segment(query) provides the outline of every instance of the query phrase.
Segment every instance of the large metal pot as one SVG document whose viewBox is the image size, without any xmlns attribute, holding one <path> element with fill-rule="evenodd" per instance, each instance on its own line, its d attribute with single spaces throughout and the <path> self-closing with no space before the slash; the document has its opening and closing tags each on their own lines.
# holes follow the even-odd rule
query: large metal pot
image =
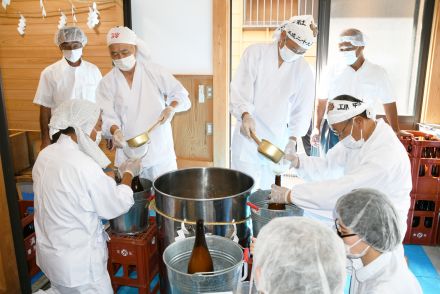
<svg viewBox="0 0 440 294">
<path fill-rule="evenodd" d="M 250 210 L 246 204 L 254 183 L 251 177 L 238 171 L 221 168 L 190 168 L 167 173 L 157 178 L 153 184 L 156 196 L 157 221 L 159 230 L 159 247 L 161 254 L 167 246 L 175 241 L 177 231 L 181 229 L 183 220 L 194 223 L 199 219 L 204 219 L 206 232 L 229 238 L 234 232 L 233 220 L 238 223 L 235 227 L 241 245 L 248 246 L 250 234 Z M 187 225 L 188 235 L 193 237 L 195 226 Z M 222 223 L 221 225 L 211 223 Z"/>
<path fill-rule="evenodd" d="M 148 200 L 152 193 L 152 183 L 150 180 L 141 178 L 140 180 L 143 187 L 144 187 L 144 191 L 134 193 L 133 197 L 134 199 L 134 204 L 128 212 L 114 219 L 110 220 L 110 227 L 112 232 L 121 235 L 135 235 L 143 232 L 147 229 L 149 222 L 149 211 L 148 213 L 149 200 Z"/>
</svg>

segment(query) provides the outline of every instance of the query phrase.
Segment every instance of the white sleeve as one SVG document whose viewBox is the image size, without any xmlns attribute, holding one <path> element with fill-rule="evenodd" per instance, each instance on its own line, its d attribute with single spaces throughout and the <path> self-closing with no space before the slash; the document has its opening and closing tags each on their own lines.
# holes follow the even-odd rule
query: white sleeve
<svg viewBox="0 0 440 294">
<path fill-rule="evenodd" d="M 322 181 L 318 182 L 314 182 L 297 185 L 292 188 L 292 202 L 301 207 L 310 209 L 333 210 L 338 199 L 345 194 L 350 192 L 355 189 L 361 188 L 378 187 L 377 182 L 382 180 L 380 179 L 387 176 L 387 170 L 381 165 L 371 162 L 367 162 L 367 163 L 360 165 L 349 173 L 340 178 Z"/>
<path fill-rule="evenodd" d="M 257 71 L 257 67 L 258 60 L 252 56 L 255 52 L 250 49 L 253 47 L 248 47 L 244 52 L 242 56 L 238 67 L 236 71 L 235 75 L 230 84 L 230 113 L 239 120 L 241 121 L 241 117 L 244 112 L 252 114 L 254 113 L 254 86 L 256 79 Z"/>
<path fill-rule="evenodd" d="M 87 169 L 84 173 L 84 178 L 87 182 L 88 197 L 90 197 L 94 210 L 101 218 L 108 219 L 112 219 L 128 211 L 134 203 L 133 192 L 129 186 L 125 185 L 117 185 L 113 178 L 107 176 L 97 165 Z M 88 210 L 87 205 L 84 209 Z"/>
<path fill-rule="evenodd" d="M 327 180 L 337 178 L 343 176 L 344 168 L 346 164 L 347 156 L 345 148 L 340 144 L 338 144 L 331 148 L 328 152 L 324 158 L 317 157 L 313 156 L 308 156 L 305 154 L 300 154 L 299 157 L 300 163 L 300 167 L 297 171 L 298 176 L 303 179 L 309 181 L 316 181 Z"/>
<path fill-rule="evenodd" d="M 174 76 L 159 65 L 155 65 L 150 67 L 150 71 L 154 76 L 155 81 L 158 85 L 160 92 L 165 96 L 167 96 L 167 101 L 165 102 L 169 105 L 174 101 L 179 102 L 176 108 L 176 112 L 180 112 L 187 111 L 191 106 L 191 102 L 188 96 L 188 92 L 178 80 Z"/>
<path fill-rule="evenodd" d="M 47 70 L 47 67 L 46 69 L 42 71 L 39 82 L 37 90 L 34 98 L 33 103 L 44 106 L 49 108 L 53 108 L 55 106 L 53 98 L 53 90 L 54 88 L 53 81 L 51 81 L 51 72 Z"/>
<path fill-rule="evenodd" d="M 309 128 L 311 122 L 313 111 L 315 92 L 315 80 L 311 69 L 308 64 L 307 64 L 300 74 L 301 76 L 300 88 L 296 95 L 289 97 L 290 106 L 289 121 L 288 127 L 289 129 L 289 136 L 294 136 L 297 138 L 304 136 L 307 132 Z"/>
<path fill-rule="evenodd" d="M 378 89 L 379 89 L 378 94 L 379 99 L 382 101 L 382 104 L 386 104 L 395 102 L 396 101 L 394 95 L 393 90 L 390 79 L 389 78 L 385 69 L 381 68 L 380 70 L 381 72 L 377 76 L 377 81 L 379 86 Z"/>
<path fill-rule="evenodd" d="M 96 103 L 101 107 L 102 111 L 103 126 L 102 127 L 103 136 L 108 138 L 112 137 L 110 130 L 111 126 L 114 125 L 121 127 L 121 121 L 119 117 L 115 111 L 115 102 L 114 95 L 115 97 L 114 89 L 110 89 L 111 85 L 111 81 L 110 77 L 102 79 L 98 85 L 96 92 Z"/>
</svg>

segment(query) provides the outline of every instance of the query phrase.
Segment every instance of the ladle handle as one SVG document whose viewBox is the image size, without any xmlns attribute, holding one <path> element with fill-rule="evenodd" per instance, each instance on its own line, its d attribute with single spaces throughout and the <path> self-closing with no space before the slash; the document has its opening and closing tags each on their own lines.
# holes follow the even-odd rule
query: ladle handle
<svg viewBox="0 0 440 294">
<path fill-rule="evenodd" d="M 253 140 L 255 141 L 258 146 L 261 144 L 261 141 L 256 135 L 253 131 L 250 131 L 250 135 Z"/>
<path fill-rule="evenodd" d="M 149 133 L 158 126 L 161 122 L 161 120 L 158 120 L 156 123 L 147 130 L 147 133 Z"/>
</svg>

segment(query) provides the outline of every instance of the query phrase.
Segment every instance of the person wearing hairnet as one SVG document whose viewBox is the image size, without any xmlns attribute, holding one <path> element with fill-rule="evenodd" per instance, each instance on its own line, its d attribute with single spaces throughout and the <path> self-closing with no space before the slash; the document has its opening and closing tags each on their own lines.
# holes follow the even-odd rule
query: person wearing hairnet
<svg viewBox="0 0 440 294">
<path fill-rule="evenodd" d="M 171 124 L 174 113 L 188 110 L 191 106 L 186 89 L 169 73 L 161 67 L 151 61 L 145 43 L 137 37 L 133 31 L 126 27 L 114 27 L 107 33 L 107 42 L 110 54 L 114 64 L 114 68 L 104 76 L 97 89 L 97 101 L 103 109 L 103 135 L 112 139 L 116 152 L 115 165 L 119 166 L 127 157 L 123 150 L 127 147 L 126 140 L 134 137 L 144 132 L 159 120 L 161 124 L 149 134 L 151 141 L 146 154 L 142 156 L 142 177 L 152 180 L 159 175 L 177 168 Z"/>
<path fill-rule="evenodd" d="M 231 167 L 251 175 L 255 182 L 254 189 L 268 189 L 273 181 L 273 172 L 269 161 L 257 153 L 257 145 L 251 138 L 251 132 L 284 149 L 288 153 L 296 150 L 296 139 L 306 134 L 309 127 L 313 110 L 315 84 L 312 70 L 303 56 L 316 40 L 317 30 L 311 15 L 302 15 L 293 17 L 281 25 L 275 32 L 275 42 L 268 44 L 257 44 L 249 46 L 244 52 L 234 78 L 230 85 L 230 112 L 238 120 L 233 135 L 231 149 Z"/>
<path fill-rule="evenodd" d="M 316 293 L 338 294 L 343 292 L 346 274 L 346 259 L 343 242 L 331 229 L 314 220 L 298 217 L 284 217 L 273 219 L 260 230 L 255 247 L 253 266 L 253 273 L 258 293 L 272 294 L 297 293 L 311 294 Z"/>
<path fill-rule="evenodd" d="M 325 72 L 323 81 L 319 87 L 317 108 L 315 113 L 314 128 L 310 139 L 313 146 L 319 147 L 321 143 L 321 148 L 325 153 L 338 142 L 338 138 L 329 130 L 327 120 L 322 124 L 328 100 L 343 94 L 347 94 L 358 98 L 367 103 L 370 103 L 375 111 L 379 109 L 384 109 L 388 121 L 391 126 L 397 135 L 410 136 L 409 133 L 400 130 L 398 120 L 396 101 L 389 78 L 384 68 L 369 61 L 364 55 L 364 50 L 366 43 L 363 33 L 357 29 L 352 28 L 346 30 L 341 33 L 339 39 L 340 63 L 335 66 L 330 66 Z"/>
<path fill-rule="evenodd" d="M 51 143 L 49 136 L 49 129 L 48 125 L 51 117 L 51 112 L 63 102 L 70 99 L 80 99 L 95 102 L 95 94 L 97 86 L 102 76 L 97 66 L 82 59 L 83 48 L 87 43 L 87 38 L 83 31 L 78 27 L 65 27 L 58 30 L 55 36 L 55 43 L 59 48 L 63 55 L 61 59 L 45 68 L 40 75 L 40 79 L 33 103 L 40 105 L 40 125 L 42 141 L 41 150 Z"/>
<path fill-rule="evenodd" d="M 327 118 L 334 133 L 338 136 L 340 141 L 328 152 L 324 158 L 296 154 L 285 156 L 291 163 L 291 167 L 296 169 L 298 176 L 304 179 L 305 183 L 294 185 L 291 189 L 273 185 L 270 198 L 272 202 L 293 203 L 308 211 L 320 215 L 331 224 L 332 212 L 338 198 L 354 189 L 366 187 L 374 188 L 386 194 L 397 210 L 402 241 L 406 231 L 408 211 L 410 207 L 410 192 L 412 188 L 411 166 L 407 153 L 391 127 L 382 119 L 376 121 L 368 104 L 348 95 L 341 95 L 330 101 L 328 107 Z"/>
<path fill-rule="evenodd" d="M 97 105 L 89 101 L 75 99 L 66 101 L 55 109 L 50 121 L 50 136 L 55 142 L 41 151 L 38 156 L 32 171 L 35 200 L 36 263 L 51 282 L 52 287 L 47 293 L 113 293 L 109 275 L 107 271 L 107 249 L 106 242 L 108 237 L 103 228 L 101 219 L 112 219 L 128 211 L 134 203 L 133 192 L 130 185 L 133 177 L 140 173 L 140 160 L 128 160 L 119 167 L 123 182 L 117 186 L 115 180 L 105 174 L 103 170 L 110 162 L 98 145 L 101 138 L 101 130 L 102 126 L 101 111 Z"/>
<path fill-rule="evenodd" d="M 362 263 L 353 263 L 353 268 L 350 286 L 350 294 L 375 293 L 379 294 L 386 293 L 396 293 L 421 294 L 422 290 L 416 278 L 411 272 L 403 255 L 399 254 L 395 249 L 401 245 L 402 234 L 399 228 L 399 217 L 397 212 L 387 196 L 378 190 L 362 188 L 353 191 L 337 199 L 335 210 L 336 219 L 335 221 L 337 233 L 344 241 L 348 259 L 360 259 Z"/>
</svg>

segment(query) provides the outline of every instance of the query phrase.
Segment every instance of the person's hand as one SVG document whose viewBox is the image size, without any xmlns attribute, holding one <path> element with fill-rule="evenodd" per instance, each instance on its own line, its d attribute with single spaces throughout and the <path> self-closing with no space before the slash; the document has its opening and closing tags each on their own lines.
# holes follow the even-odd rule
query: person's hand
<svg viewBox="0 0 440 294">
<path fill-rule="evenodd" d="M 258 238 L 252 237 L 251 239 L 250 248 L 250 252 L 252 256 L 254 254 L 255 246 L 257 239 Z"/>
<path fill-rule="evenodd" d="M 310 139 L 310 144 L 314 147 L 319 147 L 320 143 L 320 130 L 318 128 L 314 128 L 311 134 Z"/>
<path fill-rule="evenodd" d="M 113 143 L 116 148 L 123 148 L 127 146 L 127 143 L 121 130 L 120 129 L 116 129 L 113 134 L 112 141 L 113 139 Z"/>
<path fill-rule="evenodd" d="M 40 151 L 42 150 L 46 147 L 51 144 L 51 142 L 49 138 L 43 138 L 40 146 Z"/>
<path fill-rule="evenodd" d="M 291 190 L 285 187 L 281 187 L 277 185 L 273 184 L 271 186 L 271 192 L 269 195 L 269 203 L 281 203 L 286 204 L 290 203 L 290 196 Z"/>
<path fill-rule="evenodd" d="M 161 113 L 159 118 L 159 122 L 160 120 L 161 124 L 163 124 L 169 121 L 171 121 L 175 113 L 175 108 L 172 106 L 167 106 Z"/>
<path fill-rule="evenodd" d="M 141 159 L 128 159 L 119 166 L 118 170 L 121 178 L 122 178 L 124 173 L 129 173 L 134 177 L 139 175 L 140 174 L 141 166 Z"/>
<path fill-rule="evenodd" d="M 284 150 L 285 155 L 292 155 L 296 154 L 297 148 L 296 149 L 297 143 L 295 139 L 289 138 L 289 140 Z"/>
<path fill-rule="evenodd" d="M 290 166 L 290 170 L 292 168 L 299 168 L 300 162 L 299 157 L 296 153 L 294 154 L 288 154 L 284 155 L 282 160 L 285 162 L 287 161 Z"/>
<path fill-rule="evenodd" d="M 408 132 L 403 130 L 398 130 L 400 131 L 396 132 L 396 135 L 400 138 L 414 138 L 414 135 Z"/>
<path fill-rule="evenodd" d="M 255 122 L 251 115 L 248 113 L 247 113 L 243 116 L 241 125 L 240 128 L 240 133 L 246 137 L 251 138 L 250 132 L 251 133 L 252 131 L 255 135 L 256 132 L 255 127 Z"/>
</svg>

